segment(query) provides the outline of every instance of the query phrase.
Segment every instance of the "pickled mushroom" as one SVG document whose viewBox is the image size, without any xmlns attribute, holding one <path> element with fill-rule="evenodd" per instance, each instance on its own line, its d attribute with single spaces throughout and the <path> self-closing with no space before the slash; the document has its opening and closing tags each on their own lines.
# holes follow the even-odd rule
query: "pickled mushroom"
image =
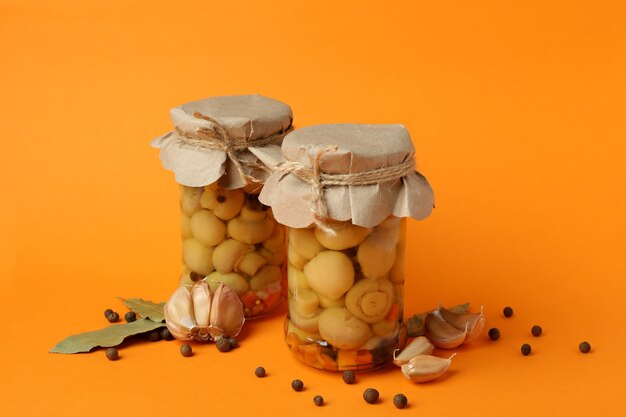
<svg viewBox="0 0 626 417">
<path fill-rule="evenodd" d="M 341 252 L 327 250 L 319 253 L 304 266 L 304 272 L 307 278 L 309 284 L 318 294 L 333 300 L 339 298 L 351 288 L 354 282 L 354 268 L 352 262 L 348 256 Z"/>
<path fill-rule="evenodd" d="M 190 221 L 190 226 L 193 237 L 205 246 L 215 246 L 222 242 L 226 233 L 226 227 L 222 221 L 218 218 L 209 210 L 201 209 L 192 215 Z"/>
<path fill-rule="evenodd" d="M 316 228 L 314 233 L 318 241 L 325 247 L 332 250 L 342 250 L 357 246 L 368 236 L 372 229 L 358 226 L 346 222 L 338 226 L 334 226 L 326 228 Z"/>
<path fill-rule="evenodd" d="M 319 316 L 319 332 L 322 337 L 332 345 L 339 349 L 355 349 L 360 347 L 370 338 L 371 334 L 370 328 L 367 324 L 356 317 L 345 308 L 339 307 L 325 309 Z"/>
<path fill-rule="evenodd" d="M 384 319 L 394 301 L 394 291 L 393 284 L 386 280 L 380 280 L 364 278 L 360 280 L 350 289 L 346 295 L 346 308 L 357 317 L 367 323 L 374 323 Z"/>
</svg>

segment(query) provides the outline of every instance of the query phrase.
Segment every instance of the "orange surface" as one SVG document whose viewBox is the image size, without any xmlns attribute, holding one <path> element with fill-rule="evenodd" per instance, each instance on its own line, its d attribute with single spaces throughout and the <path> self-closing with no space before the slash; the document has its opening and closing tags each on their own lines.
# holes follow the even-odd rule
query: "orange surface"
<svg viewBox="0 0 626 417">
<path fill-rule="evenodd" d="M 300 415 L 575 416 L 626 416 L 623 299 L 626 293 L 625 220 L 626 9 L 622 1 L 337 2 L 135 1 L 131 2 L 0 0 L 0 115 L 2 122 L 0 232 L 0 416 Z M 435 188 L 437 206 L 430 220 L 410 223 L 407 312 L 415 313 L 440 303 L 484 305 L 490 326 L 500 326 L 504 335 L 497 344 L 484 339 L 459 351 L 447 378 L 415 387 L 393 368 L 362 375 L 357 386 L 344 386 L 338 375 L 316 371 L 294 361 L 283 343 L 281 314 L 247 324 L 238 351 L 220 355 L 213 346 L 198 346 L 192 359 L 180 357 L 177 342 L 132 345 L 122 350 L 119 362 L 107 362 L 102 351 L 69 357 L 46 352 L 66 335 L 106 325 L 101 312 L 108 306 L 123 311 L 117 296 L 165 300 L 174 289 L 179 268 L 177 188 L 171 173 L 163 170 L 148 140 L 170 129 L 168 108 L 206 96 L 255 92 L 291 103 L 298 126 L 332 122 L 405 123 L 418 149 L 418 164 Z M 368 385 L 380 389 L 382 402 L 373 406 L 362 402 L 361 393 Z M 394 410 L 390 398 L 400 391 L 411 401 L 409 410 Z M 291 379 L 300 377 L 308 388 L 300 394 L 290 390 Z M 536 340 L 528 333 L 532 324 L 542 324 L 545 335 Z M 324 408 L 315 408 L 310 399 L 319 392 L 328 400 Z M 522 358 L 518 346 L 530 341 L 536 353 Z M 578 354 L 578 342 L 589 339 L 594 353 Z M 256 379 L 252 371 L 261 363 L 269 372 L 267 379 Z M 507 321 L 499 312 L 509 303 L 517 314 Z"/>
</svg>

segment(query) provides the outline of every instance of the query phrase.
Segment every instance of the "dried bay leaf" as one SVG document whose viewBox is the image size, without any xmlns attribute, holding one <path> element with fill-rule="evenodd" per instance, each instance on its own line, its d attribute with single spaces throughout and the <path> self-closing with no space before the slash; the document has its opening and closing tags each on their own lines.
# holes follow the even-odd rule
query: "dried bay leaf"
<svg viewBox="0 0 626 417">
<path fill-rule="evenodd" d="M 136 313 L 141 317 L 145 319 L 149 319 L 155 322 L 162 322 L 165 320 L 164 315 L 164 309 L 165 303 L 155 303 L 151 301 L 147 301 L 140 298 L 136 298 L 126 299 L 120 298 L 128 308 Z"/>
<path fill-rule="evenodd" d="M 431 310 L 426 312 L 414 315 L 408 318 L 406 323 L 407 333 L 407 337 L 416 337 L 424 335 L 424 325 L 426 316 L 435 310 Z M 464 303 L 448 308 L 448 310 L 456 313 L 463 314 L 467 313 L 469 311 L 470 305 L 469 303 Z"/>
<path fill-rule="evenodd" d="M 139 319 L 134 322 L 112 325 L 103 329 L 82 333 L 68 337 L 57 344 L 49 353 L 58 353 L 69 354 L 87 352 L 97 347 L 110 347 L 117 346 L 123 342 L 127 337 L 151 331 L 164 326 L 163 323 L 145 319 Z"/>
</svg>

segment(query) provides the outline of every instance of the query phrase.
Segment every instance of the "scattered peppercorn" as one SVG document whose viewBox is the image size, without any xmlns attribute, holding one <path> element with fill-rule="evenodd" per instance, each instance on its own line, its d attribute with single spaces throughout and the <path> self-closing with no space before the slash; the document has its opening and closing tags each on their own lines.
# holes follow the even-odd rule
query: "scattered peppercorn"
<svg viewBox="0 0 626 417">
<path fill-rule="evenodd" d="M 185 357 L 189 357 L 192 356 L 193 352 L 192 347 L 188 344 L 184 344 L 180 346 L 180 351 L 181 355 Z"/>
<path fill-rule="evenodd" d="M 219 338 L 216 342 L 216 348 L 221 352 L 227 352 L 231 349 L 231 345 L 230 341 L 226 338 Z"/>
<path fill-rule="evenodd" d="M 112 309 L 107 309 L 104 311 L 104 315 L 106 319 L 110 314 L 114 312 Z"/>
<path fill-rule="evenodd" d="M 231 349 L 237 348 L 238 344 L 237 340 L 233 337 L 226 338 L 229 342 L 231 346 Z"/>
<path fill-rule="evenodd" d="M 119 353 L 117 349 L 112 347 L 110 348 L 108 348 L 105 353 L 107 358 L 112 361 L 119 359 Z"/>
<path fill-rule="evenodd" d="M 320 395 L 316 395 L 313 399 L 314 404 L 317 406 L 321 406 L 324 404 L 324 400 L 322 396 Z"/>
<path fill-rule="evenodd" d="M 343 381 L 347 384 L 354 384 L 356 380 L 355 372 L 348 370 L 346 371 L 344 371 L 342 375 Z"/>
<path fill-rule="evenodd" d="M 489 338 L 494 341 L 498 340 L 500 337 L 500 330 L 497 328 L 491 328 L 490 330 L 489 328 L 488 334 Z"/>
<path fill-rule="evenodd" d="M 366 402 L 370 404 L 373 404 L 377 402 L 379 397 L 379 393 L 376 389 L 372 388 L 368 388 L 363 392 L 363 397 Z"/>
<path fill-rule="evenodd" d="M 161 337 L 160 330 L 158 329 L 149 333 L 147 339 L 152 342 L 156 342 L 161 340 Z"/>
<path fill-rule="evenodd" d="M 293 380 L 291 385 L 295 392 L 296 391 L 302 391 L 304 386 L 303 381 L 299 380 L 300 379 L 297 379 Z"/>
<path fill-rule="evenodd" d="M 226 196 L 222 195 L 218 195 L 216 198 L 216 200 L 220 203 L 222 203 L 226 201 Z"/>
<path fill-rule="evenodd" d="M 125 313 L 124 318 L 126 322 L 132 322 L 136 321 L 137 317 L 136 313 L 133 311 L 127 311 L 129 312 Z"/>
<path fill-rule="evenodd" d="M 163 340 L 170 341 L 174 339 L 174 338 L 168 328 L 163 328 L 160 333 L 160 335 Z"/>
<path fill-rule="evenodd" d="M 579 343 L 579 348 L 580 352 L 585 353 L 585 354 L 591 351 L 591 345 L 586 341 Z"/>
<path fill-rule="evenodd" d="M 537 325 L 535 325 L 531 328 L 531 332 L 533 336 L 538 337 L 542 334 L 542 330 L 541 326 Z"/>
<path fill-rule="evenodd" d="M 393 399 L 393 403 L 396 408 L 401 409 L 405 408 L 408 402 L 407 397 L 403 394 L 396 394 Z"/>
<path fill-rule="evenodd" d="M 266 376 L 266 371 L 264 367 L 257 367 L 255 370 L 255 375 L 260 378 L 262 378 Z"/>
<path fill-rule="evenodd" d="M 512 316 L 513 314 L 513 309 L 509 306 L 508 306 L 504 308 L 503 311 L 504 316 L 508 318 Z"/>
<path fill-rule="evenodd" d="M 531 348 L 530 344 L 523 344 L 521 347 L 521 352 L 524 356 L 528 356 L 531 352 L 532 349 Z"/>
<path fill-rule="evenodd" d="M 111 312 L 110 314 L 106 316 L 107 320 L 111 323 L 115 323 L 119 321 L 119 314 L 116 312 Z"/>
</svg>

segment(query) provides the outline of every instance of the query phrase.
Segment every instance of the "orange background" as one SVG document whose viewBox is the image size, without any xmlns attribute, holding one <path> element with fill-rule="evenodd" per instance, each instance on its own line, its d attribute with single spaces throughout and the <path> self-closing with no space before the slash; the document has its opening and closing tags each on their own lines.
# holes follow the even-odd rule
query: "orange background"
<svg viewBox="0 0 626 417">
<path fill-rule="evenodd" d="M 625 220 L 626 9 L 622 1 L 406 1 L 280 1 L 270 2 L 206 1 L 69 1 L 0 0 L 0 115 L 2 122 L 0 158 L 0 319 L 0 416 L 65 415 L 324 415 L 559 416 L 624 415 L 625 376 L 623 298 L 626 293 Z M 412 314 L 442 303 L 484 305 L 489 325 L 500 327 L 504 336 L 496 344 L 485 339 L 460 350 L 447 377 L 432 384 L 412 385 L 394 368 L 361 375 L 357 386 L 344 385 L 339 376 L 310 369 L 291 358 L 282 340 L 282 311 L 246 325 L 239 350 L 222 355 L 212 346 L 196 346 L 196 356 L 188 360 L 178 354 L 178 342 L 134 344 L 121 350 L 121 361 L 107 362 L 102 351 L 83 355 L 53 355 L 46 352 L 65 336 L 107 325 L 101 313 L 107 306 L 125 312 L 117 296 L 166 300 L 176 285 L 180 264 L 177 188 L 171 173 L 162 169 L 149 140 L 171 128 L 167 110 L 182 103 L 208 96 L 259 92 L 291 104 L 297 126 L 336 122 L 405 123 L 415 141 L 418 164 L 436 191 L 436 209 L 428 221 L 410 221 L 407 312 Z M 370 385 L 381 392 L 382 403 L 371 406 L 362 401 L 361 392 Z M 397 391 L 408 395 L 410 409 L 396 411 L 390 400 Z M 307 390 L 296 394 L 289 386 L 293 377 L 304 380 Z M 578 342 L 587 339 L 594 348 L 589 356 L 577 352 Z M 533 344 L 534 355 L 522 358 L 518 349 L 524 341 Z M 260 381 L 252 375 L 257 364 L 265 366 L 270 376 Z M 528 331 L 533 324 L 543 325 L 545 335 L 535 340 Z M 514 307 L 516 315 L 507 321 L 500 313 L 505 304 Z M 310 401 L 319 392 L 328 404 L 319 410 Z"/>
</svg>

